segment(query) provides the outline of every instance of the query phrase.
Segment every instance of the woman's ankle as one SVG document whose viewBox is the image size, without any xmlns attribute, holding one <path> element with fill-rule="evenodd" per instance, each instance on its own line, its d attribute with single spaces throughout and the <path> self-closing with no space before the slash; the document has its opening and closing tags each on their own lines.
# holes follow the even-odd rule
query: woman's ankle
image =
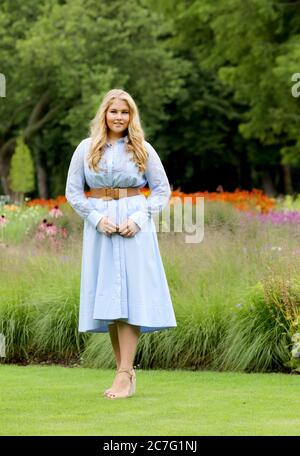
<svg viewBox="0 0 300 456">
<path fill-rule="evenodd" d="M 128 371 L 132 372 L 133 370 L 133 366 L 124 366 L 120 365 L 118 369 L 118 371 Z"/>
</svg>

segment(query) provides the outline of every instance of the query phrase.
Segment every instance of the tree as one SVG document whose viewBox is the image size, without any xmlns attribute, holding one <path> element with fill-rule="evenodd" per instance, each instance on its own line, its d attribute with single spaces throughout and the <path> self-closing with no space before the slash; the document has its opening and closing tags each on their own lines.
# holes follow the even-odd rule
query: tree
<svg viewBox="0 0 300 456">
<path fill-rule="evenodd" d="M 142 115 L 142 123 L 149 138 L 160 131 L 163 121 L 169 118 L 163 106 L 174 99 L 180 90 L 186 69 L 184 60 L 174 57 L 159 38 L 168 30 L 169 24 L 148 8 L 145 2 L 132 0 L 108 2 L 101 0 L 55 0 L 39 2 L 39 9 L 22 7 L 22 1 L 16 0 L 20 13 L 10 7 L 11 2 L 5 0 L 0 8 L 0 25 L 4 25 L 3 40 L 0 44 L 0 60 L 4 62 L 3 74 L 7 74 L 7 98 L 0 108 L 0 164 L 2 188 L 7 191 L 6 175 L 19 129 L 24 130 L 24 138 L 33 151 L 39 178 L 38 182 L 41 198 L 48 194 L 47 183 L 55 185 L 58 193 L 64 190 L 66 170 L 71 154 L 80 140 L 87 136 L 89 124 L 97 109 L 104 94 L 113 87 L 123 88 L 131 93 L 137 101 Z M 60 180 L 55 179 L 58 172 Z"/>
<path fill-rule="evenodd" d="M 13 155 L 11 161 L 11 165 L 9 174 L 10 188 L 15 192 L 19 193 L 19 201 L 23 203 L 25 193 L 34 190 L 34 166 L 29 147 L 24 143 L 23 137 L 19 137 L 16 142 L 17 144 Z"/>
<path fill-rule="evenodd" d="M 299 100 L 291 95 L 292 75 L 299 72 L 300 10 L 298 1 L 288 2 L 281 0 L 217 0 L 184 0 L 160 2 L 159 10 L 166 8 L 164 12 L 174 19 L 174 28 L 179 31 L 171 41 L 172 49 L 177 49 L 180 53 L 189 52 L 193 59 L 198 62 L 203 71 L 212 72 L 225 87 L 233 91 L 234 101 L 242 107 L 239 123 L 239 131 L 247 141 L 257 146 L 249 149 L 248 157 L 253 167 L 261 173 L 263 184 L 270 194 L 275 192 L 274 183 L 269 172 L 281 165 L 286 192 L 292 192 L 291 168 L 300 166 L 300 133 L 299 129 L 300 113 Z M 149 0 L 155 5 L 157 0 Z"/>
</svg>

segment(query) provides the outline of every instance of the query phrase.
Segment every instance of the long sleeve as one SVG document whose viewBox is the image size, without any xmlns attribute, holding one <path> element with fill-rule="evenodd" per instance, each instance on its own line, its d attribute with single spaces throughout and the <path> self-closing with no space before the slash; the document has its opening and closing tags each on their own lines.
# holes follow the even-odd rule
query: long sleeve
<svg viewBox="0 0 300 456">
<path fill-rule="evenodd" d="M 149 153 L 145 175 L 151 192 L 144 207 L 140 210 L 130 215 L 130 217 L 141 229 L 147 221 L 151 219 L 152 215 L 160 213 L 167 205 L 170 199 L 171 194 L 171 190 L 167 176 L 159 156 L 150 143 L 146 142 L 146 146 Z"/>
<path fill-rule="evenodd" d="M 85 144 L 83 139 L 77 147 L 72 157 L 69 168 L 66 184 L 65 195 L 67 200 L 71 206 L 80 217 L 87 220 L 97 230 L 97 225 L 103 216 L 108 215 L 104 212 L 101 212 L 93 208 L 89 199 L 85 196 L 84 191 L 85 176 L 84 173 L 84 154 Z"/>
</svg>

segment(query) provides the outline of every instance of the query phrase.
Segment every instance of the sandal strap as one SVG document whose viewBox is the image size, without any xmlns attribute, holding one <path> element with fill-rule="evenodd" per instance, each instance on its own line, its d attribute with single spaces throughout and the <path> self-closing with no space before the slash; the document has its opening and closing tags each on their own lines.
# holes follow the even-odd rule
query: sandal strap
<svg viewBox="0 0 300 456">
<path fill-rule="evenodd" d="M 135 375 L 134 369 L 120 369 L 116 372 L 119 373 L 125 372 L 129 374 L 130 376 L 131 377 Z"/>
</svg>

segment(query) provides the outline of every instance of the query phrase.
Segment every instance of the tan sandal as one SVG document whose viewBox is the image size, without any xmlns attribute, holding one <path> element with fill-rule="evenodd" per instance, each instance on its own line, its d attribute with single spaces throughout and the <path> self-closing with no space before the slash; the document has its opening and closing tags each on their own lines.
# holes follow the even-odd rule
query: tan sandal
<svg viewBox="0 0 300 456">
<path fill-rule="evenodd" d="M 117 374 L 124 372 L 128 373 L 130 377 L 130 385 L 129 390 L 127 394 L 122 396 L 117 393 L 112 393 L 110 390 L 106 395 L 105 393 L 105 397 L 110 399 L 125 398 L 131 397 L 135 394 L 136 388 L 136 376 L 135 369 L 133 368 L 131 369 L 118 369 Z"/>
</svg>

